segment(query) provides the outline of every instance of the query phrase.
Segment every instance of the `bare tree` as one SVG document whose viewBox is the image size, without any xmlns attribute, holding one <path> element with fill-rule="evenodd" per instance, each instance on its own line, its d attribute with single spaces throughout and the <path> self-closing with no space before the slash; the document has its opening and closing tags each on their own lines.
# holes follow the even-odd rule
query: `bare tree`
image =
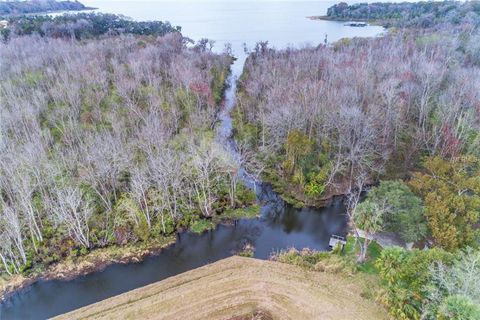
<svg viewBox="0 0 480 320">
<path fill-rule="evenodd" d="M 90 230 L 89 225 L 89 220 L 93 212 L 93 208 L 87 199 L 83 196 L 81 191 L 77 186 L 63 185 L 56 185 L 52 187 L 53 198 L 48 200 L 50 200 L 49 207 L 55 215 L 58 222 L 66 227 L 69 236 L 79 244 L 87 248 L 90 248 L 90 243 L 89 234 Z"/>
<path fill-rule="evenodd" d="M 148 199 L 148 192 L 151 185 L 149 177 L 149 172 L 146 171 L 137 167 L 132 171 L 130 179 L 131 191 L 132 195 L 138 204 L 148 226 L 150 229 L 152 222 L 152 214 L 150 211 L 150 205 Z"/>
<path fill-rule="evenodd" d="M 6 247 L 8 254 L 11 258 L 16 266 L 17 268 L 22 264 L 26 264 L 27 260 L 24 245 L 24 240 L 22 234 L 22 227 L 20 219 L 17 212 L 14 207 L 9 207 L 6 203 L 2 203 L 1 208 L 2 211 L 0 215 L 0 225 L 3 230 L 3 234 L 9 239 L 6 239 L 7 244 L 11 242 L 11 246 L 7 245 Z M 18 254 L 20 262 L 19 262 L 16 257 Z"/>
<path fill-rule="evenodd" d="M 213 158 L 208 176 L 203 175 L 201 164 L 194 171 L 188 138 L 196 139 L 213 126 L 220 106 L 217 102 L 219 81 L 227 72 L 232 59 L 226 54 L 215 54 L 208 49 L 214 44 L 205 42 L 205 50 L 195 50 L 186 46 L 181 34 L 170 34 L 142 44 L 135 37 L 119 36 L 79 42 L 35 36 L 18 37 L 0 45 L 0 96 L 3 104 L 0 110 L 0 191 L 4 205 L 10 215 L 2 215 L 0 258 L 7 272 L 18 272 L 24 262 L 21 252 L 50 245 L 50 241 L 44 241 L 45 227 L 52 225 L 61 236 L 70 236 L 79 245 L 87 247 L 107 245 L 114 234 L 113 213 L 122 195 L 136 202 L 149 227 L 160 222 L 165 233 L 170 219 L 175 225 L 182 217 L 184 212 L 203 212 L 210 215 L 213 203 L 220 197 L 217 182 L 225 184 L 229 181 L 219 156 Z M 79 26 L 69 25 L 56 30 L 46 25 L 44 32 L 69 33 Z M 197 160 L 210 155 L 199 148 L 191 148 L 197 150 Z M 90 230 L 103 235 L 101 239 L 90 237 Z M 20 234 L 22 241 L 18 241 L 18 234 L 11 234 L 10 229 Z M 16 228 L 6 228 L 8 222 Z"/>
<path fill-rule="evenodd" d="M 186 193 L 185 189 L 189 187 L 186 184 L 185 167 L 184 169 L 186 159 L 184 154 L 165 148 L 158 153 L 159 154 L 149 156 L 149 166 L 153 183 L 157 190 L 155 193 L 157 197 L 157 210 L 162 216 L 162 226 L 163 224 L 163 215 L 166 211 L 170 215 L 173 221 L 177 221 L 180 217 L 181 205 L 188 205 L 189 200 L 186 199 Z M 192 208 L 184 208 L 188 210 Z"/>
<path fill-rule="evenodd" d="M 222 166 L 221 159 L 223 151 L 221 147 L 215 143 L 202 140 L 199 146 L 193 144 L 190 148 L 192 156 L 191 163 L 193 171 L 193 177 L 192 182 L 198 204 L 202 214 L 206 217 L 210 217 L 213 213 L 212 206 L 217 199 L 217 193 L 215 192 L 217 185 L 220 181 L 222 172 L 221 170 Z"/>
</svg>

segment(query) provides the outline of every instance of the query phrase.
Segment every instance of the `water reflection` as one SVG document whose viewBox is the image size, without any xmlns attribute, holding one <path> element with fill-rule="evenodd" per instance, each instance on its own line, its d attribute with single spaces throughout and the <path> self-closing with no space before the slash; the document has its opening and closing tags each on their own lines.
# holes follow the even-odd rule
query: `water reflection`
<svg viewBox="0 0 480 320">
<path fill-rule="evenodd" d="M 341 201 L 336 201 L 331 207 L 320 210 L 306 209 L 298 210 L 286 205 L 276 197 L 274 201 L 269 201 L 263 208 L 261 218 L 250 220 L 241 220 L 229 225 L 219 225 L 216 229 L 200 235 L 189 233 L 178 234 L 176 243 L 162 252 L 159 256 L 148 258 L 142 263 L 136 264 L 111 266 L 102 272 L 92 274 L 69 282 L 59 281 L 38 282 L 27 291 L 13 297 L 1 306 L 0 319 L 43 319 L 134 289 L 227 257 L 241 249 L 246 242 L 251 243 L 255 248 L 254 257 L 267 260 L 272 252 L 293 247 L 300 249 L 307 247 L 319 250 L 327 249 L 330 234 L 343 234 L 347 226 Z"/>
</svg>

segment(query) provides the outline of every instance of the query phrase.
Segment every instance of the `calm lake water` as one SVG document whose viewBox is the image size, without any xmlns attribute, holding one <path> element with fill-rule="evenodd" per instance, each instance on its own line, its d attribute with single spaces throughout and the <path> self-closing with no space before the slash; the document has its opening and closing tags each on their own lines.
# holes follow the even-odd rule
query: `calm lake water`
<svg viewBox="0 0 480 320">
<path fill-rule="evenodd" d="M 300 249 L 307 248 L 326 251 L 331 234 L 346 234 L 347 221 L 342 200 L 336 199 L 330 207 L 322 209 L 295 209 L 285 204 L 266 184 L 256 184 L 258 202 L 262 204 L 260 219 L 241 220 L 232 225 L 220 225 L 214 230 L 198 235 L 187 233 L 178 234 L 176 243 L 162 252 L 159 256 L 147 258 L 143 263 L 111 266 L 102 271 L 70 281 L 40 281 L 0 305 L 0 319 L 45 319 L 172 276 L 230 256 L 243 247 L 246 242 L 254 245 L 256 258 L 267 259 L 273 252 L 293 247 Z M 375 26 L 360 28 L 348 27 L 339 22 L 315 21 L 305 18 L 314 15 L 323 15 L 334 2 L 221 1 L 212 2 L 192 1 L 167 2 L 163 1 L 89 1 L 82 1 L 89 6 L 98 7 L 100 12 L 123 14 L 137 20 L 163 20 L 182 27 L 182 34 L 196 40 L 208 38 L 216 41 L 215 50 L 222 51 L 226 43 L 231 44 L 234 54 L 238 59 L 232 67 L 231 88 L 226 94 L 226 108 L 220 116 L 219 136 L 234 153 L 234 142 L 228 139 L 231 132 L 231 120 L 227 111 L 235 105 L 235 82 L 241 73 L 246 56 L 243 45 L 250 49 L 259 41 L 268 41 L 271 46 L 278 48 L 293 46 L 317 45 L 323 43 L 326 34 L 329 42 L 345 37 L 365 37 L 376 36 L 383 32 L 383 28 Z M 252 181 L 245 178 L 247 185 L 252 186 Z"/>
<path fill-rule="evenodd" d="M 290 1 L 248 0 L 244 1 L 234 0 L 198 1 L 185 0 L 173 1 L 135 1 L 83 0 L 84 5 L 97 8 L 99 12 L 121 14 L 136 20 L 154 20 L 169 21 L 173 25 L 182 26 L 182 33 L 194 40 L 206 38 L 216 41 L 215 50 L 221 51 L 226 43 L 230 43 L 236 56 L 241 60 L 244 58 L 244 44 L 251 49 L 258 41 L 267 41 L 276 48 L 283 48 L 290 46 L 317 45 L 323 43 L 326 34 L 329 42 L 333 42 L 345 37 L 366 37 L 375 36 L 383 32 L 384 28 L 377 26 L 369 26 L 360 28 L 344 26 L 342 22 L 312 20 L 307 17 L 327 14 L 327 8 L 340 1 Z M 241 73 L 241 68 L 233 71 Z M 238 64 L 239 68 L 244 64 Z"/>
</svg>

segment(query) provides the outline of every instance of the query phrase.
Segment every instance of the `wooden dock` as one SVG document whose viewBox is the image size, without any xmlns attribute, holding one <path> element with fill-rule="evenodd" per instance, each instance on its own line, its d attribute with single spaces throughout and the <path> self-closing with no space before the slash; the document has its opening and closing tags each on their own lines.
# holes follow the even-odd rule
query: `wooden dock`
<svg viewBox="0 0 480 320">
<path fill-rule="evenodd" d="M 345 26 L 356 27 L 365 27 L 369 25 L 365 22 L 353 21 L 348 22 L 344 23 Z"/>
<path fill-rule="evenodd" d="M 332 235 L 330 238 L 329 243 L 329 247 L 332 249 L 336 247 L 338 244 L 339 246 L 340 244 L 342 251 L 347 242 L 345 237 L 340 236 L 336 235 Z"/>
</svg>

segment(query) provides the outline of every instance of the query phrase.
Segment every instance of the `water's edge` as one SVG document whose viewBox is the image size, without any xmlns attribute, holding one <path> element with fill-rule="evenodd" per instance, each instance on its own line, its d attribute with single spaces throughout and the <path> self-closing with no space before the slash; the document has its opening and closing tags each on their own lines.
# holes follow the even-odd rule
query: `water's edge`
<svg viewBox="0 0 480 320">
<path fill-rule="evenodd" d="M 262 233 L 273 233 L 264 240 L 265 247 L 255 253 L 255 258 L 268 259 L 271 252 L 286 247 L 281 245 L 292 231 L 298 239 L 290 240 L 290 243 L 300 243 L 300 246 L 308 246 L 317 240 L 305 239 L 301 231 L 305 228 L 303 219 L 312 219 L 311 214 L 317 215 L 324 210 L 328 214 L 330 210 L 308 208 L 301 210 L 297 210 L 287 207 L 279 195 L 275 193 L 269 185 L 252 179 L 242 167 L 241 179 L 246 186 L 256 191 L 257 200 L 262 206 L 262 217 L 249 222 L 243 219 L 228 225 L 219 225 L 213 230 L 207 232 L 202 235 L 195 235 L 187 231 L 178 232 L 173 243 L 144 254 L 139 257 L 133 256 L 124 260 L 107 262 L 95 266 L 84 272 L 61 277 L 49 274 L 27 279 L 20 285 L 1 296 L 4 300 L 0 308 L 0 317 L 2 317 L 2 308 L 7 311 L 11 308 L 16 309 L 20 306 L 28 303 L 23 300 L 36 295 L 35 291 L 43 291 L 45 287 L 71 287 L 83 282 L 90 282 L 92 278 L 101 278 L 101 275 L 123 267 L 130 268 L 141 268 L 156 259 L 162 261 L 162 266 L 168 268 L 167 263 L 180 268 L 165 272 L 161 271 L 159 276 L 155 275 L 142 283 L 137 282 L 133 285 L 126 286 L 100 294 L 98 299 L 84 299 L 85 303 L 79 302 L 60 308 L 56 303 L 57 310 L 43 310 L 49 317 L 54 316 L 126 291 L 178 274 L 235 254 L 245 242 L 255 242 L 255 238 L 262 238 Z M 237 81 L 241 74 L 246 57 L 242 56 L 234 60 L 225 93 L 223 107 L 218 114 L 217 140 L 223 144 L 228 152 L 231 152 L 233 157 L 239 157 L 232 134 L 233 130 L 232 121 L 230 114 L 235 105 Z M 200 254 L 193 249 L 192 253 L 197 256 L 193 259 L 187 255 L 188 262 L 178 265 L 175 260 L 179 258 L 173 254 L 179 248 L 183 250 L 189 250 L 188 246 L 195 247 L 195 243 L 189 243 L 190 239 L 197 241 L 196 236 L 206 242 L 206 246 L 212 244 L 208 241 L 203 240 L 207 237 L 214 238 L 225 233 L 235 237 L 225 244 L 213 246 L 212 252 Z M 345 231 L 345 218 L 341 217 L 338 223 L 333 223 L 337 231 Z M 331 211 L 341 215 L 342 205 L 340 200 L 333 205 L 338 207 Z M 18 318 L 17 312 L 12 312 L 12 318 Z M 301 219 L 303 210 L 311 213 L 303 213 L 306 217 Z M 280 232 L 274 230 L 279 226 L 283 228 Z M 324 244 L 318 249 L 326 249 Z M 286 226 L 292 230 L 283 230 Z M 38 314 L 38 318 L 42 318 L 42 314 Z M 329 236 L 329 231 L 323 234 Z M 8 313 L 5 318 L 10 318 Z"/>
<path fill-rule="evenodd" d="M 50 268 L 41 274 L 33 275 L 35 276 L 26 277 L 20 281 L 4 288 L 0 292 L 0 303 L 6 302 L 10 298 L 26 291 L 32 285 L 38 282 L 53 281 L 58 280 L 65 281 L 69 281 L 86 276 L 93 273 L 100 272 L 113 265 L 119 265 L 133 263 L 139 263 L 143 261 L 148 257 L 153 257 L 161 254 L 162 250 L 171 246 L 175 243 L 174 239 L 162 246 L 153 245 L 136 254 L 128 254 L 116 259 L 105 261 L 100 261 L 95 265 L 87 265 L 83 268 L 63 272 L 55 271 Z M 220 122 L 217 129 L 217 139 L 226 146 L 227 151 L 233 153 L 234 158 L 238 156 L 232 134 L 232 122 L 230 113 L 235 104 L 235 96 L 237 76 L 233 72 L 231 67 L 229 78 L 228 77 L 224 94 L 223 108 L 219 111 L 218 118 Z M 189 231 L 180 231 L 176 233 L 175 238 L 179 238 L 182 233 L 186 233 Z M 237 59 L 235 59 L 232 64 L 236 63 Z M 248 184 L 251 188 L 253 184 Z M 230 223 L 227 221 L 220 223 Z M 58 265 L 62 265 L 61 261 Z"/>
<path fill-rule="evenodd" d="M 0 319 L 43 319 L 67 312 L 98 301 L 132 290 L 233 255 L 247 242 L 255 246 L 254 258 L 268 259 L 272 252 L 293 247 L 299 249 L 306 247 L 316 250 L 327 250 L 330 234 L 345 234 L 347 229 L 347 219 L 341 197 L 334 197 L 328 207 L 295 209 L 284 202 L 278 194 L 274 192 L 269 184 L 254 180 L 242 168 L 240 180 L 248 187 L 256 190 L 257 200 L 261 205 L 261 217 L 249 220 L 241 219 L 228 224 L 219 224 L 214 229 L 199 235 L 186 231 L 178 232 L 173 242 L 155 251 L 134 260 L 114 262 L 91 270 L 67 281 L 54 278 L 36 278 L 22 289 L 13 291 L 6 300 L 0 304 Z M 224 103 L 218 115 L 217 139 L 235 159 L 239 157 L 233 136 L 233 124 L 230 114 L 236 103 L 237 82 L 242 73 L 247 55 L 236 48 L 236 58 L 233 62 L 227 88 L 224 93 Z M 325 35 L 319 33 L 318 37 L 321 41 Z"/>
</svg>

